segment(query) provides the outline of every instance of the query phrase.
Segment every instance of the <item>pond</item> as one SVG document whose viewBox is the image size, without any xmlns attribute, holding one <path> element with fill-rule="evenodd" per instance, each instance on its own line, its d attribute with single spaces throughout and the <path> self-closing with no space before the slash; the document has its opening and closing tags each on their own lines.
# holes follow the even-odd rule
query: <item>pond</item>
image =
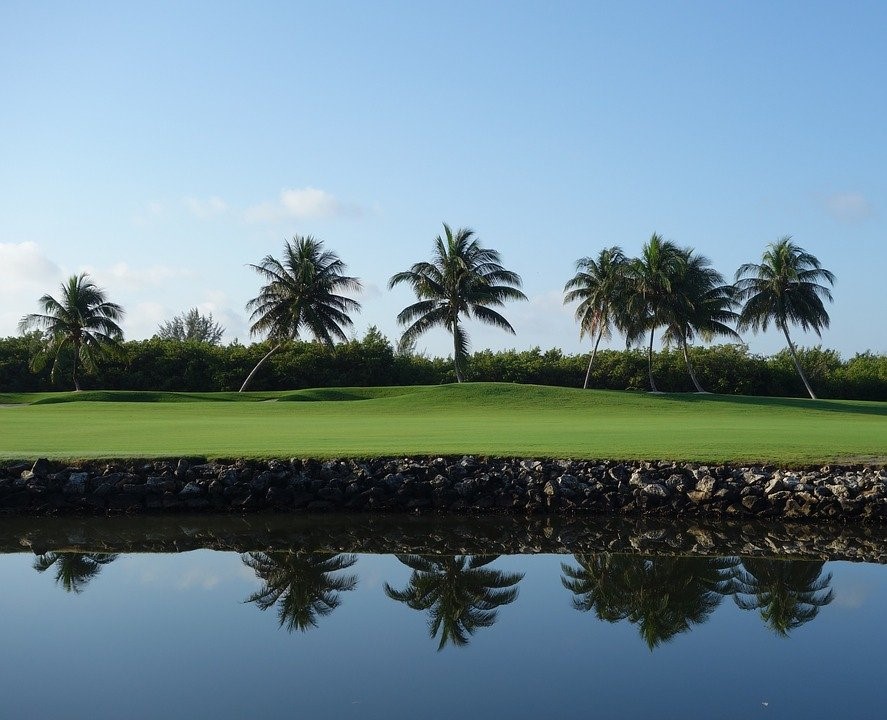
<svg viewBox="0 0 887 720">
<path fill-rule="evenodd" d="M 882 717 L 882 679 L 887 643 L 882 609 L 887 605 L 887 566 L 821 558 L 807 540 L 797 542 L 805 551 L 788 558 L 722 553 L 667 553 L 682 533 L 698 537 L 730 530 L 687 527 L 665 534 L 647 525 L 535 524 L 500 520 L 440 522 L 399 519 L 372 522 L 372 537 L 363 535 L 362 520 L 275 518 L 64 520 L 11 519 L 0 529 L 0 624 L 5 650 L 0 661 L 4 718 L 300 717 L 311 718 L 589 718 L 785 718 Z M 744 528 L 745 549 L 754 552 L 750 538 L 809 537 L 810 529 Z M 845 547 L 876 547 L 879 541 L 836 530 Z M 642 545 L 643 554 L 601 552 L 599 546 Z M 571 532 L 576 553 L 549 552 Z M 429 553 L 422 536 L 445 546 L 447 554 Z M 520 536 L 519 555 L 500 552 Z M 496 546 L 494 555 L 478 552 L 483 545 Z"/>
</svg>

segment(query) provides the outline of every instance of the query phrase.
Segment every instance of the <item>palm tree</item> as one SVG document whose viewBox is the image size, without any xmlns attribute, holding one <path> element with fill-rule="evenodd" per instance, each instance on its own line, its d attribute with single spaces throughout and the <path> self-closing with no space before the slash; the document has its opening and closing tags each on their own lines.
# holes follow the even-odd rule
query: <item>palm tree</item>
<svg viewBox="0 0 887 720">
<path fill-rule="evenodd" d="M 33 565 L 38 572 L 44 572 L 54 566 L 56 567 L 55 581 L 67 591 L 77 594 L 81 593 L 87 584 L 100 573 L 102 567 L 116 560 L 118 556 L 114 554 L 95 553 L 49 552 L 37 557 Z"/>
<path fill-rule="evenodd" d="M 822 281 L 834 286 L 835 278 L 833 273 L 823 268 L 817 258 L 792 242 L 787 235 L 775 243 L 771 243 L 764 252 L 761 264 L 749 263 L 742 265 L 736 273 L 736 285 L 739 299 L 744 302 L 739 321 L 739 329 L 752 328 L 755 332 L 766 331 L 771 320 L 785 336 L 795 366 L 812 400 L 816 397 L 803 371 L 788 329 L 790 324 L 799 325 L 805 331 L 812 330 L 820 337 L 822 327 L 828 328 L 830 320 L 822 300 L 832 301 L 832 295 Z"/>
<path fill-rule="evenodd" d="M 120 306 L 108 301 L 105 293 L 90 280 L 87 273 L 71 276 L 61 287 L 60 301 L 47 294 L 38 299 L 43 313 L 26 315 L 19 323 L 19 331 L 23 333 L 33 329 L 43 329 L 45 342 L 42 352 L 35 356 L 31 367 L 39 370 L 51 356 L 52 360 L 51 379 L 53 381 L 62 349 L 70 346 L 74 352 L 72 373 L 71 377 L 76 391 L 80 390 L 77 372 L 81 364 L 89 371 L 95 370 L 98 357 L 116 348 L 117 342 L 122 339 L 123 333 L 117 322 L 122 319 L 124 312 Z"/>
<path fill-rule="evenodd" d="M 580 301 L 574 315 L 580 326 L 580 340 L 586 335 L 595 336 L 594 346 L 590 357 L 582 389 L 587 389 L 591 370 L 601 337 L 608 339 L 612 336 L 611 327 L 619 324 L 619 316 L 625 285 L 625 272 L 627 260 L 620 247 L 614 246 L 600 251 L 597 258 L 585 257 L 576 262 L 576 275 L 565 284 L 564 304 Z"/>
<path fill-rule="evenodd" d="M 831 574 L 822 576 L 824 562 L 746 558 L 734 573 L 734 600 L 739 607 L 746 610 L 759 610 L 762 619 L 777 635 L 786 636 L 793 630 L 812 620 L 818 615 L 819 609 L 831 603 L 835 595 L 830 588 Z"/>
<path fill-rule="evenodd" d="M 517 288 L 521 287 L 520 275 L 502 268 L 498 251 L 481 247 L 472 230 L 459 228 L 455 233 L 444 223 L 444 236 L 436 237 L 433 261 L 416 263 L 407 271 L 395 274 L 389 281 L 389 289 L 401 283 L 409 283 L 419 301 L 402 310 L 398 316 L 399 324 L 408 325 L 401 341 L 408 343 L 436 325 L 445 327 L 453 336 L 455 373 L 458 382 L 464 381 L 464 363 L 469 347 L 469 339 L 461 323 L 461 317 L 474 318 L 514 334 L 514 329 L 505 318 L 490 307 L 502 307 L 507 300 L 527 300 L 526 296 Z"/>
<path fill-rule="evenodd" d="M 723 276 L 711 267 L 711 260 L 688 248 L 680 251 L 681 260 L 676 269 L 678 274 L 673 278 L 667 305 L 668 319 L 663 339 L 666 344 L 674 342 L 680 346 L 690 378 L 698 392 L 705 392 L 698 380 L 689 356 L 688 344 L 697 335 L 707 342 L 718 336 L 731 337 L 741 341 L 740 336 L 729 324 L 735 324 L 739 316 L 732 310 L 735 305 L 735 288 L 725 283 Z"/>
<path fill-rule="evenodd" d="M 628 288 L 626 300 L 625 327 L 628 344 L 636 344 L 649 330 L 648 361 L 648 372 L 651 391 L 657 392 L 652 370 L 652 352 L 655 330 L 666 321 L 669 309 L 668 305 L 672 300 L 672 286 L 678 276 L 682 259 L 682 252 L 673 242 L 663 240 L 661 235 L 654 233 L 643 247 L 641 257 L 631 261 L 626 270 Z"/>
<path fill-rule="evenodd" d="M 358 582 L 355 575 L 331 575 L 355 564 L 357 557 L 349 554 L 336 554 L 310 553 L 300 551 L 254 552 L 242 556 L 242 560 L 264 583 L 261 589 L 244 601 L 255 603 L 263 612 L 277 604 L 279 624 L 290 632 L 296 630 L 305 631 L 317 625 L 317 619 L 331 614 L 341 603 L 339 593 L 353 590 Z"/>
<path fill-rule="evenodd" d="M 611 623 L 626 620 L 638 626 L 639 633 L 650 649 L 690 629 L 692 625 L 705 623 L 731 588 L 730 570 L 735 562 L 729 558 L 695 558 L 605 555 L 579 555 L 575 557 L 579 567 L 562 564 L 562 584 L 574 594 L 573 607 L 582 612 L 594 611 L 598 618 Z"/>
<path fill-rule="evenodd" d="M 275 343 L 269 352 L 263 356 L 244 382 L 239 391 L 244 391 L 261 365 L 288 340 L 297 339 L 303 327 L 307 329 L 316 341 L 331 344 L 336 339 L 347 340 L 343 329 L 354 325 L 348 313 L 360 310 L 360 303 L 338 293 L 343 290 L 359 291 L 362 287 L 358 279 L 344 275 L 346 266 L 334 252 L 324 251 L 322 242 L 310 236 L 296 236 L 285 244 L 283 262 L 268 254 L 259 265 L 249 265 L 267 281 L 256 298 L 249 301 L 246 307 L 251 313 L 251 336 L 262 332 Z"/>
<path fill-rule="evenodd" d="M 384 587 L 385 594 L 392 599 L 405 604 L 411 609 L 429 612 L 429 634 L 433 638 L 440 634 L 438 652 L 448 643 L 463 647 L 478 628 L 493 626 L 497 616 L 497 608 L 513 602 L 518 594 L 517 584 L 523 577 L 523 573 L 507 573 L 487 568 L 498 556 L 442 556 L 396 555 L 398 559 L 413 570 L 407 587 L 399 592 L 386 583 Z"/>
</svg>

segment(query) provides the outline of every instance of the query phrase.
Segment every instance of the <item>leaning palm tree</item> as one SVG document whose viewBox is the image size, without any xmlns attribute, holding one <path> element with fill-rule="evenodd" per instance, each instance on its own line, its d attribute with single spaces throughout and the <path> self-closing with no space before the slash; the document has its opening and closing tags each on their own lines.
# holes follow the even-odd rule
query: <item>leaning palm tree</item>
<svg viewBox="0 0 887 720">
<path fill-rule="evenodd" d="M 298 551 L 278 551 L 274 552 L 252 552 L 242 556 L 243 563 L 252 569 L 264 583 L 261 589 L 249 597 L 245 602 L 251 602 L 264 611 L 277 604 L 279 625 L 286 628 L 289 633 L 295 630 L 305 631 L 317 625 L 318 618 L 331 614 L 341 603 L 339 593 L 353 590 L 357 584 L 357 577 L 353 575 L 332 575 L 355 564 L 357 557 L 349 554 L 336 554 L 310 553 Z"/>
<path fill-rule="evenodd" d="M 654 233 L 643 247 L 641 257 L 631 261 L 626 269 L 627 287 L 625 310 L 625 328 L 627 341 L 630 345 L 638 342 L 649 331 L 648 358 L 648 372 L 651 391 L 657 392 L 652 369 L 652 355 L 655 330 L 666 322 L 669 312 L 669 304 L 672 300 L 672 286 L 678 276 L 683 259 L 682 251 L 672 242 L 663 240 L 661 235 Z"/>
<path fill-rule="evenodd" d="M 564 305 L 579 300 L 575 315 L 580 327 L 580 340 L 587 335 L 595 337 L 594 344 L 587 368 L 583 388 L 587 390 L 592 365 L 596 355 L 599 343 L 602 337 L 608 339 L 612 336 L 611 326 L 619 325 L 619 314 L 625 287 L 625 272 L 627 260 L 621 248 L 615 246 L 601 250 L 596 258 L 588 257 L 582 258 L 576 262 L 576 275 L 565 284 Z"/>
<path fill-rule="evenodd" d="M 252 370 L 240 388 L 241 392 L 245 390 L 262 364 L 288 340 L 297 340 L 303 328 L 308 330 L 316 341 L 331 345 L 335 339 L 347 340 L 343 329 L 354 325 L 348 313 L 361 310 L 358 301 L 337 293 L 343 290 L 359 291 L 362 287 L 358 279 L 344 275 L 346 266 L 334 252 L 323 250 L 323 243 L 310 236 L 297 236 L 285 244 L 282 262 L 270 255 L 266 256 L 259 265 L 249 265 L 268 282 L 261 289 L 259 295 L 247 303 L 247 310 L 251 311 L 251 335 L 265 334 L 274 344 Z"/>
<path fill-rule="evenodd" d="M 739 607 L 745 610 L 759 610 L 762 620 L 775 634 L 785 637 L 793 630 L 814 619 L 819 614 L 819 609 L 831 603 L 835 595 L 830 588 L 831 574 L 822 575 L 824 563 L 816 561 L 782 560 L 763 558 L 746 558 L 734 572 L 734 600 Z"/>
<path fill-rule="evenodd" d="M 59 300 L 47 294 L 38 299 L 43 314 L 29 314 L 22 318 L 18 326 L 21 333 L 36 329 L 42 330 L 45 340 L 42 352 L 37 354 L 32 362 L 33 369 L 41 369 L 51 357 L 52 363 L 50 378 L 53 382 L 62 351 L 69 347 L 73 350 L 73 365 L 71 377 L 75 390 L 80 391 L 78 372 L 80 365 L 90 371 L 95 371 L 97 359 L 102 355 L 115 349 L 123 334 L 117 323 L 125 313 L 120 306 L 107 300 L 105 292 L 94 284 L 86 272 L 71 277 L 60 286 L 61 294 Z"/>
<path fill-rule="evenodd" d="M 81 593 L 88 583 L 98 575 L 103 567 L 117 559 L 118 555 L 101 553 L 49 552 L 37 557 L 33 565 L 38 572 L 44 572 L 52 567 L 56 569 L 55 579 L 56 583 L 61 585 L 67 592 Z"/>
<path fill-rule="evenodd" d="M 680 346 L 690 378 L 699 393 L 705 392 L 697 377 L 690 359 L 688 345 L 697 335 L 707 342 L 717 336 L 730 337 L 741 341 L 739 334 L 731 327 L 740 317 L 732 310 L 736 303 L 734 286 L 726 284 L 722 275 L 711 267 L 711 260 L 689 248 L 680 251 L 682 257 L 673 280 L 666 309 L 667 321 L 663 339 L 666 344 L 674 343 Z"/>
<path fill-rule="evenodd" d="M 748 263 L 741 266 L 736 274 L 736 284 L 739 300 L 745 301 L 739 319 L 739 329 L 750 328 L 754 331 L 766 331 L 771 321 L 784 334 L 796 369 L 811 398 L 817 399 L 802 368 L 788 330 L 789 325 L 800 325 L 804 331 L 812 330 L 820 337 L 822 327 L 828 328 L 830 320 L 822 300 L 832 301 L 832 294 L 822 282 L 834 285 L 835 274 L 823 268 L 817 258 L 792 242 L 787 236 L 768 246 L 760 264 Z"/>
<path fill-rule="evenodd" d="M 497 608 L 513 602 L 518 594 L 517 584 L 523 577 L 523 573 L 507 573 L 487 568 L 498 556 L 442 556 L 396 555 L 398 559 L 413 570 L 407 588 L 398 591 L 386 583 L 384 587 L 385 594 L 392 599 L 405 604 L 413 610 L 429 611 L 429 634 L 433 638 L 440 634 L 438 652 L 449 643 L 463 647 L 478 628 L 493 626 L 497 616 Z"/>
<path fill-rule="evenodd" d="M 502 315 L 491 308 L 503 306 L 506 300 L 527 300 L 526 296 L 518 289 L 522 283 L 519 275 L 502 267 L 498 251 L 482 247 L 470 229 L 459 229 L 454 232 L 444 223 L 444 236 L 436 237 L 433 261 L 416 263 L 409 270 L 395 274 L 389 281 L 389 289 L 401 283 L 409 283 L 419 301 L 402 310 L 398 316 L 399 323 L 407 326 L 401 341 L 408 343 L 436 325 L 445 327 L 453 336 L 455 373 L 458 382 L 464 381 L 464 366 L 469 346 L 469 338 L 462 325 L 462 317 L 473 318 L 515 334 L 514 329 Z"/>
</svg>

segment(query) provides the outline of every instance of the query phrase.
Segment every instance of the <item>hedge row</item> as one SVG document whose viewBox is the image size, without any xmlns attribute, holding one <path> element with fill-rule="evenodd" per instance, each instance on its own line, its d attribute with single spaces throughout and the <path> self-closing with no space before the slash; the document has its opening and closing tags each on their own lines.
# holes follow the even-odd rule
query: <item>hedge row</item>
<svg viewBox="0 0 887 720">
<path fill-rule="evenodd" d="M 388 340 L 373 328 L 364 338 L 329 347 L 307 342 L 291 343 L 272 357 L 256 376 L 250 390 L 278 390 L 311 387 L 439 384 L 456 381 L 450 359 L 397 354 Z M 118 357 L 103 359 L 97 372 L 83 378 L 83 388 L 186 391 L 236 391 L 252 368 L 270 347 L 266 344 L 214 346 L 209 344 L 153 339 L 123 343 Z M 692 360 L 702 385 L 711 392 L 728 394 L 806 396 L 787 351 L 770 356 L 753 355 L 741 344 L 691 348 Z M 536 348 L 522 351 L 479 351 L 469 357 L 468 378 L 475 381 L 494 381 L 582 387 L 588 355 L 567 355 L 555 348 L 544 352 Z M 863 353 L 844 361 L 836 351 L 819 348 L 800 350 L 802 362 L 819 397 L 887 401 L 887 356 Z M 69 358 L 61 361 L 54 384 L 50 380 L 48 367 L 36 373 L 29 368 L 29 360 L 39 349 L 39 338 L 32 336 L 0 339 L 0 392 L 29 392 L 71 389 Z M 590 387 L 621 390 L 647 388 L 646 355 L 641 351 L 599 351 L 591 374 Z M 693 391 L 680 352 L 666 350 L 655 354 L 653 371 L 660 389 L 675 392 Z"/>
</svg>

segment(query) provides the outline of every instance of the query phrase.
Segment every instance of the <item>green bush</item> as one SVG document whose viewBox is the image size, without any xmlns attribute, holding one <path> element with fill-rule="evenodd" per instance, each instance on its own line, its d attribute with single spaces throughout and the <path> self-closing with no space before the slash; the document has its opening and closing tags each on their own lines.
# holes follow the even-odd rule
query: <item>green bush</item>
<svg viewBox="0 0 887 720">
<path fill-rule="evenodd" d="M 452 360 L 395 351 L 391 343 L 374 327 L 364 337 L 330 347 L 312 342 L 287 342 L 256 374 L 251 390 L 278 390 L 317 387 L 424 385 L 455 382 Z M 237 390 L 254 366 L 273 347 L 268 343 L 222 345 L 154 339 L 121 343 L 119 354 L 102 359 L 98 372 L 83 378 L 83 388 L 200 392 Z M 714 393 L 805 397 L 806 393 L 787 350 L 768 357 L 749 353 L 743 344 L 690 348 L 690 357 L 702 387 Z M 589 354 L 566 355 L 560 350 L 535 347 L 528 350 L 477 351 L 467 361 L 467 377 L 471 380 L 582 387 Z M 816 347 L 798 349 L 799 358 L 814 388 L 822 398 L 887 400 L 887 356 L 865 352 L 844 362 L 836 351 Z M 0 339 L 0 392 L 29 392 L 70 389 L 70 357 L 62 356 L 54 384 L 49 378 L 49 366 L 35 373 L 28 364 L 41 345 L 39 333 Z M 646 390 L 649 385 L 645 350 L 600 350 L 592 368 L 589 385 L 593 388 Z M 694 391 L 680 350 L 671 349 L 654 353 L 653 373 L 659 390 L 671 392 Z"/>
</svg>

